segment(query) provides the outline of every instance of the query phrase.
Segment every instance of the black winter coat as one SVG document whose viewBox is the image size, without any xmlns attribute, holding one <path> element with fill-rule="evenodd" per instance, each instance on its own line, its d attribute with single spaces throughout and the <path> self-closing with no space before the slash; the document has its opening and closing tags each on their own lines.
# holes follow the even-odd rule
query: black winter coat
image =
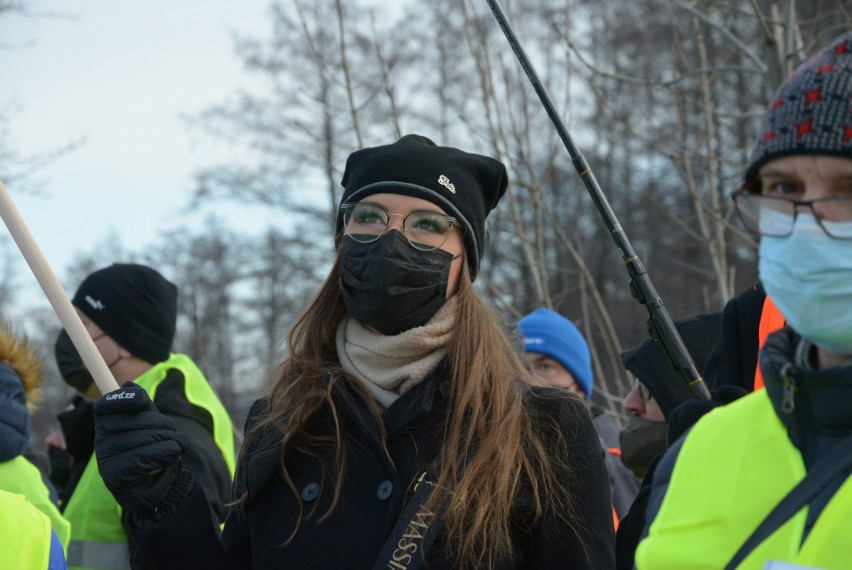
<svg viewBox="0 0 852 570">
<path fill-rule="evenodd" d="M 725 385 L 733 385 L 742 387 L 749 391 L 754 390 L 754 379 L 759 349 L 759 327 L 766 295 L 761 283 L 756 283 L 727 302 L 722 313 L 721 335 L 716 345 L 708 356 L 704 370 L 705 377 L 708 387 L 711 391 Z"/>
<path fill-rule="evenodd" d="M 249 494 L 243 514 L 229 513 L 221 539 L 210 521 L 203 492 L 185 471 L 170 492 L 156 520 L 131 515 L 126 522 L 133 545 L 132 561 L 135 568 L 272 568 L 309 569 L 371 568 L 411 494 L 416 479 L 438 453 L 447 400 L 440 386 L 438 371 L 394 402 L 382 417 L 387 433 L 387 452 L 381 442 L 379 429 L 363 400 L 350 387 L 338 382 L 334 395 L 347 437 L 347 469 L 341 501 L 329 517 L 320 521 L 330 503 L 333 491 L 332 481 L 324 481 L 318 460 L 295 452 L 288 460 L 289 471 L 300 493 L 304 518 L 294 540 L 285 546 L 300 507 L 280 475 L 279 452 L 272 435 L 250 438 L 239 462 L 234 494 Z M 565 454 L 575 476 L 566 482 L 572 496 L 575 520 L 570 525 L 555 517 L 532 524 L 525 501 L 516 500 L 513 528 L 514 559 L 501 566 L 507 568 L 571 568 L 608 569 L 614 566 L 614 542 L 609 483 L 600 445 L 585 402 L 560 390 L 533 388 L 524 397 L 533 400 L 535 409 L 557 420 L 571 447 L 552 451 Z M 447 557 L 441 532 L 427 556 L 428 569 L 458 567 Z M 311 434 L 332 434 L 334 427 L 328 409 L 313 420 Z M 261 400 L 254 405 L 245 426 L 247 433 L 266 404 Z M 320 458 L 330 470 L 335 460 L 330 452 Z"/>
</svg>

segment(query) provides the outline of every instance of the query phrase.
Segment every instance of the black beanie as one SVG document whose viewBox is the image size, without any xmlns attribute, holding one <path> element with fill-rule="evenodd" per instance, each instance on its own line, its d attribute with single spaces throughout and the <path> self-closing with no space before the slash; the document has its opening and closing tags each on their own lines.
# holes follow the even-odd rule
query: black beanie
<svg viewBox="0 0 852 570">
<path fill-rule="evenodd" d="M 393 144 L 362 149 L 350 154 L 341 183 L 344 188 L 341 204 L 356 202 L 370 195 L 384 192 L 412 196 L 430 201 L 458 220 L 464 231 L 465 248 L 472 278 L 476 276 L 485 247 L 486 234 L 485 219 L 505 192 L 508 184 L 505 166 L 497 160 L 486 156 L 468 153 L 456 148 L 438 146 L 428 138 L 417 135 L 406 135 Z M 337 239 L 342 237 L 343 211 L 338 211 L 336 223 Z"/>
<path fill-rule="evenodd" d="M 660 407 L 667 420 L 672 410 L 682 403 L 693 398 L 693 394 L 680 374 L 673 368 L 658 341 L 649 338 L 636 348 L 621 354 L 623 364 L 649 391 Z M 716 344 L 721 333 L 721 311 L 701 314 L 675 321 L 675 326 L 699 371 L 702 371 L 707 357 Z"/>
<path fill-rule="evenodd" d="M 72 301 L 73 305 L 121 346 L 137 357 L 152 364 L 164 361 L 169 358 L 175 334 L 177 311 L 177 287 L 153 269 L 139 264 L 114 264 L 89 275 L 79 287 Z"/>
<path fill-rule="evenodd" d="M 791 155 L 808 154 L 835 156 L 852 159 L 852 34 L 847 34 L 800 66 L 779 88 L 765 116 L 761 130 L 761 135 L 751 155 L 744 178 L 746 183 L 753 183 L 761 166 L 773 159 Z"/>
</svg>

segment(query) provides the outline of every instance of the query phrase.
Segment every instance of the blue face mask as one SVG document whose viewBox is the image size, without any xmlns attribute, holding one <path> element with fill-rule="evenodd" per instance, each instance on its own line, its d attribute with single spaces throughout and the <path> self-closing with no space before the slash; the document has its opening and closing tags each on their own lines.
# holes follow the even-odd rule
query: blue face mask
<svg viewBox="0 0 852 570">
<path fill-rule="evenodd" d="M 759 275 L 767 293 L 795 331 L 829 353 L 841 355 L 852 355 L 852 240 L 838 240 L 827 235 L 812 216 L 803 214 L 797 217 L 792 235 L 785 237 L 762 237 L 759 252 Z M 823 221 L 823 225 L 848 224 L 852 222 L 829 222 Z"/>
</svg>

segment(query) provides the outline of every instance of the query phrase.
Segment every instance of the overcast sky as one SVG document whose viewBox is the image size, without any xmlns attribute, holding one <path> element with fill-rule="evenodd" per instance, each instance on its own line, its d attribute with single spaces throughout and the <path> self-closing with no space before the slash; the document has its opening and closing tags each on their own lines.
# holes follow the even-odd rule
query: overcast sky
<svg viewBox="0 0 852 570">
<path fill-rule="evenodd" d="M 225 157 L 226 148 L 186 128 L 180 115 L 197 113 L 209 105 L 224 101 L 246 78 L 233 51 L 232 31 L 261 38 L 268 36 L 267 0 L 32 0 L 32 10 L 65 14 L 73 17 L 0 17 L 0 72 L 0 103 L 15 102 L 19 110 L 10 123 L 15 149 L 28 155 L 56 148 L 84 138 L 82 146 L 36 173 L 43 196 L 25 196 L 12 184 L 9 192 L 48 260 L 60 277 L 75 253 L 86 253 L 116 236 L 125 248 L 134 251 L 155 241 L 159 233 L 183 225 L 181 209 L 191 196 L 193 170 Z M 239 209 L 220 204 L 221 214 L 239 218 Z"/>
</svg>

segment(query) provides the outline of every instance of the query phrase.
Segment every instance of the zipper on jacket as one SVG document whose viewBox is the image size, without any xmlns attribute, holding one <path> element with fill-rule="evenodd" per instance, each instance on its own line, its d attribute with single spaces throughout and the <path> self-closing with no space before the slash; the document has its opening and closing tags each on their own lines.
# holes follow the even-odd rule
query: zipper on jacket
<svg viewBox="0 0 852 570">
<path fill-rule="evenodd" d="M 781 378 L 783 383 L 783 388 L 781 406 L 782 411 L 787 414 L 791 414 L 795 409 L 795 399 L 796 381 L 793 375 L 796 372 L 794 366 L 788 362 L 783 365 L 780 371 Z"/>
</svg>

